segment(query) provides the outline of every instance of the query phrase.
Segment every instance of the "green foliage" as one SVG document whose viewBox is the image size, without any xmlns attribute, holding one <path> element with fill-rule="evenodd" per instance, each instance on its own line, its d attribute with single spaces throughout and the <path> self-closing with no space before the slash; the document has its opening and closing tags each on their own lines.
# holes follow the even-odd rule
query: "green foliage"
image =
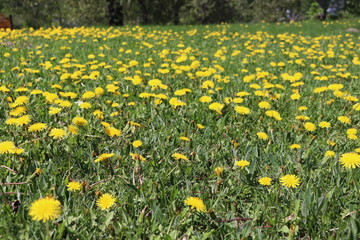
<svg viewBox="0 0 360 240">
<path fill-rule="evenodd" d="M 69 0 L 55 0 L 51 1 L 45 0 L 4 0 L 2 9 L 9 14 L 13 15 L 15 25 L 20 26 L 39 28 L 39 27 L 62 26 L 98 25 L 104 25 L 108 23 L 105 15 L 106 11 L 105 7 L 106 5 L 106 0 L 81 0 L 77 1 Z"/>
<path fill-rule="evenodd" d="M 45 0 L 6 0 L 2 2 L 2 8 L 0 8 L 0 11 L 4 10 L 8 14 L 13 14 L 15 26 L 16 25 L 39 28 L 40 26 L 47 27 L 51 26 L 54 20 L 53 14 L 49 14 L 55 11 L 55 17 L 58 10 L 58 0 L 51 1 Z"/>
<path fill-rule="evenodd" d="M 344 11 L 356 16 L 359 16 L 360 14 L 360 1 L 356 0 L 347 0 L 346 3 Z"/>
<path fill-rule="evenodd" d="M 62 26 L 73 26 L 106 25 L 113 21 L 116 15 L 121 15 L 115 22 L 120 25 L 127 24 L 133 25 L 138 24 L 149 25 L 206 24 L 228 22 L 256 22 L 260 21 L 277 22 L 286 22 L 303 20 L 306 16 L 313 18 L 322 13 L 326 10 L 330 2 L 329 0 L 319 0 L 317 5 L 314 1 L 304 0 L 190 0 L 80 0 L 76 1 L 72 0 L 2 0 L 0 4 L 0 11 L 14 16 L 14 21 L 17 26 L 37 27 Z M 345 5 L 344 16 L 355 14 L 360 14 L 360 2 L 356 0 L 348 0 Z M 320 13 L 320 8 L 323 9 Z"/>
<path fill-rule="evenodd" d="M 309 10 L 307 12 L 307 16 L 311 19 L 317 19 L 323 12 L 323 10 L 317 2 L 312 2 L 314 3 L 311 3 Z"/>
<path fill-rule="evenodd" d="M 105 0 L 75 0 L 77 1 L 69 0 L 58 0 L 59 15 L 58 17 L 60 20 L 62 26 L 81 26 L 86 25 L 84 26 L 95 25 L 107 25 L 106 11 L 107 1 Z"/>
</svg>

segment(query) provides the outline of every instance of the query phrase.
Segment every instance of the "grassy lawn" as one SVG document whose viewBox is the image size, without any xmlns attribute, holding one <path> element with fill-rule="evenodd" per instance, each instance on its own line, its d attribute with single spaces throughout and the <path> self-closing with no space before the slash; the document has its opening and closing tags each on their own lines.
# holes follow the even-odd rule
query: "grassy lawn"
<svg viewBox="0 0 360 240">
<path fill-rule="evenodd" d="M 338 21 L 277 24 L 227 24 L 203 26 L 130 26 L 121 28 L 87 27 L 68 29 L 23 29 L 0 33 L 0 239 L 271 239 L 356 239 L 360 237 L 359 202 L 360 132 L 360 33 L 347 32 L 346 28 L 360 28 L 360 19 Z"/>
</svg>

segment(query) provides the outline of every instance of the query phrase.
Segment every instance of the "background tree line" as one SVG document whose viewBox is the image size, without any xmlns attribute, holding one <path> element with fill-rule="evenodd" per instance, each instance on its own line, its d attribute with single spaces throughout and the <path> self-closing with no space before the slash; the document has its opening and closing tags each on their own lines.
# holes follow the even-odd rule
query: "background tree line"
<svg viewBox="0 0 360 240">
<path fill-rule="evenodd" d="M 343 15 L 360 14 L 360 0 L 0 0 L 0 12 L 8 15 L 12 13 L 15 26 L 24 27 L 37 27 L 60 26 L 69 27 L 87 25 L 112 25 L 141 24 L 145 25 L 152 24 L 170 25 L 185 24 L 207 24 L 225 22 L 240 22 L 263 21 L 275 22 L 280 21 L 301 20 L 307 18 L 319 18 L 324 21 L 329 15 L 337 17 Z"/>
</svg>

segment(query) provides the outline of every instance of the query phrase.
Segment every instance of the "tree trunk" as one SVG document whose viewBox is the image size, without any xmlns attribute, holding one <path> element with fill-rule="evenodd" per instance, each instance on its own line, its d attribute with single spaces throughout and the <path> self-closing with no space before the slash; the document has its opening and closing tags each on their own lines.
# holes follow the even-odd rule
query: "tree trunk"
<svg viewBox="0 0 360 240">
<path fill-rule="evenodd" d="M 9 15 L 10 27 L 11 31 L 14 27 L 13 26 L 13 20 L 12 15 Z"/>
<path fill-rule="evenodd" d="M 323 15 L 321 16 L 321 20 L 326 20 L 327 12 L 328 7 L 329 9 L 329 5 L 331 0 L 317 0 L 318 3 L 323 10 Z"/>
<path fill-rule="evenodd" d="M 138 0 L 138 2 L 140 6 L 142 20 L 142 24 L 146 24 L 145 25 L 149 24 L 148 12 L 148 8 L 147 8 L 145 0 Z"/>
<path fill-rule="evenodd" d="M 179 13 L 180 9 L 183 4 L 183 1 L 181 0 L 174 0 L 173 9 L 173 23 L 176 25 L 178 25 L 180 21 L 179 20 Z"/>
<path fill-rule="evenodd" d="M 115 0 L 107 0 L 108 6 L 108 17 L 109 25 L 112 26 L 123 26 L 124 24 L 123 6 L 119 1 Z"/>
</svg>

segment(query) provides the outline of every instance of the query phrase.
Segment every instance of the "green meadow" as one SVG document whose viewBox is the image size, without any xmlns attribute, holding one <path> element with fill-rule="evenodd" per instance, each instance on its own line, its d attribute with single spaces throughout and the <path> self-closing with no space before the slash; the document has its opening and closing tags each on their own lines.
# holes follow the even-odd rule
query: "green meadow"
<svg viewBox="0 0 360 240">
<path fill-rule="evenodd" d="M 358 239 L 360 235 L 359 205 L 360 129 L 360 33 L 347 30 L 360 27 L 360 19 L 344 21 L 205 25 L 201 26 L 146 26 L 25 29 L 0 32 L 0 239 L 266 239 Z"/>
</svg>

